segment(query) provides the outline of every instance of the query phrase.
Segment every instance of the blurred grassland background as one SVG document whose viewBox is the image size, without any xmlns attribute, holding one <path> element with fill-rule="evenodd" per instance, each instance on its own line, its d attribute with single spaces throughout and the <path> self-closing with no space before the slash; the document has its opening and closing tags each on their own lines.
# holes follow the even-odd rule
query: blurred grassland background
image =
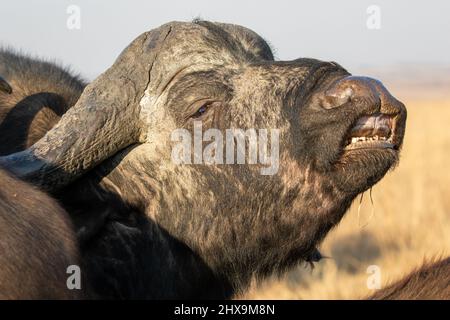
<svg viewBox="0 0 450 320">
<path fill-rule="evenodd" d="M 360 71 L 364 74 L 374 75 L 381 79 L 390 92 L 407 105 L 408 115 L 406 135 L 399 165 L 374 187 L 372 193 L 374 203 L 373 216 L 369 192 L 365 193 L 358 218 L 359 197 L 355 202 L 340 224 L 326 238 L 321 247 L 322 254 L 329 257 L 317 263 L 313 269 L 305 265 L 299 266 L 281 278 L 273 278 L 253 286 L 248 292 L 237 298 L 262 299 L 356 299 L 365 297 L 374 292 L 368 288 L 366 283 L 370 273 L 366 270 L 371 264 L 380 267 L 382 287 L 392 280 L 397 279 L 422 263 L 424 259 L 450 255 L 450 68 L 434 66 L 404 66 Z"/>
</svg>

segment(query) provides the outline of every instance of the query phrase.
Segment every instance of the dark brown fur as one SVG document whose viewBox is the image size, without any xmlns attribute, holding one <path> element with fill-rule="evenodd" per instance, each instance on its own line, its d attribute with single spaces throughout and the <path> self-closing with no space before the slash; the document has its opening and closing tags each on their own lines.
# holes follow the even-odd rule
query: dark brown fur
<svg viewBox="0 0 450 320">
<path fill-rule="evenodd" d="M 22 150 L 32 145 L 57 123 L 59 119 L 71 106 L 75 104 L 84 89 L 85 83 L 76 76 L 70 74 L 69 70 L 52 63 L 33 59 L 9 50 L 0 49 L 0 74 L 12 88 L 12 93 L 0 92 L 0 156 Z M 13 131 L 18 133 L 14 135 L 8 134 Z"/>
<path fill-rule="evenodd" d="M 378 291 L 368 298 L 372 300 L 406 300 L 427 299 L 450 300 L 450 256 L 445 259 L 441 259 L 436 261 L 430 261 L 426 262 L 421 266 L 413 271 L 402 279 L 392 283 L 385 288 Z"/>
<path fill-rule="evenodd" d="M 74 299 L 82 297 L 80 290 L 69 290 L 66 284 L 67 278 L 71 275 L 66 273 L 68 266 L 73 265 L 80 265 L 78 248 L 71 221 L 65 212 L 54 200 L 35 188 L 25 183 L 15 179 L 5 172 L 0 170 L 0 285 L 0 299 Z"/>
</svg>

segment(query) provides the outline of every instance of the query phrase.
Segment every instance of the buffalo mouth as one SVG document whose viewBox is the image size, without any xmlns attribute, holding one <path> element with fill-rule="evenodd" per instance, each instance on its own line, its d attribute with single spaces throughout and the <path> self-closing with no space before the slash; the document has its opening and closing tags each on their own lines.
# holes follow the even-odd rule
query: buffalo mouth
<svg viewBox="0 0 450 320">
<path fill-rule="evenodd" d="M 399 145 L 394 141 L 396 140 L 394 135 L 396 124 L 396 116 L 380 113 L 361 117 L 360 117 L 349 131 L 349 132 L 344 140 L 344 151 L 363 149 L 386 149 L 399 150 Z"/>
</svg>

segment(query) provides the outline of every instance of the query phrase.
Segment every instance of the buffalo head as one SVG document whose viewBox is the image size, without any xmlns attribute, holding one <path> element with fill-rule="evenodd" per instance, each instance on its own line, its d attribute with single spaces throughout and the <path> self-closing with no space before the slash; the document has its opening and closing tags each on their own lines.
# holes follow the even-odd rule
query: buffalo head
<svg viewBox="0 0 450 320">
<path fill-rule="evenodd" d="M 193 23 L 169 23 L 138 37 L 120 55 L 114 65 L 87 87 L 77 103 L 44 138 L 25 151 L 1 158 L 1 163 L 17 175 L 50 190 L 56 190 L 69 184 L 93 168 L 107 168 L 100 184 L 128 202 L 144 208 L 146 216 L 190 248 L 214 271 L 236 281 L 245 281 L 253 274 L 264 274 L 284 268 L 308 257 L 330 229 L 337 224 L 355 197 L 375 184 L 397 161 L 404 134 L 406 115 L 405 107 L 388 92 L 379 81 L 370 78 L 353 76 L 336 63 L 303 58 L 291 61 L 275 61 L 270 48 L 262 38 L 248 29 L 233 25 L 198 21 Z M 206 153 L 209 143 L 222 137 L 224 141 L 210 150 L 224 160 L 227 146 L 227 128 L 268 132 L 267 147 L 268 152 L 257 153 L 258 158 L 271 153 L 273 162 L 251 162 L 251 135 L 245 136 L 244 159 L 241 163 L 207 163 L 195 160 L 199 155 L 193 147 L 191 164 L 174 161 L 174 132 L 190 133 L 192 138 L 201 123 L 201 132 L 215 129 L 210 137 L 203 136 L 200 149 Z M 261 174 L 270 166 L 274 170 Z"/>
</svg>

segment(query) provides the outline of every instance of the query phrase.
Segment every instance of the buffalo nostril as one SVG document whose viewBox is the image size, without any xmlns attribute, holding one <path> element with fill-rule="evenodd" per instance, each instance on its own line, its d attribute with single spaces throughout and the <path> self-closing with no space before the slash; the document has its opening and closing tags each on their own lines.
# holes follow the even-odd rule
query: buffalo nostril
<svg viewBox="0 0 450 320">
<path fill-rule="evenodd" d="M 350 101 L 354 93 L 354 91 L 351 87 L 348 87 L 344 88 L 333 88 L 325 92 L 325 95 L 323 99 L 321 104 L 325 109 L 329 109 L 341 106 L 346 103 Z"/>
<path fill-rule="evenodd" d="M 380 104 L 380 97 L 381 93 L 377 89 L 377 85 L 376 80 L 370 78 L 358 76 L 347 76 L 336 81 L 325 91 L 321 101 L 322 108 L 329 109 L 341 106 L 351 101 L 358 103 L 358 101 L 365 101 L 366 104 L 370 103 L 375 106 Z"/>
</svg>

